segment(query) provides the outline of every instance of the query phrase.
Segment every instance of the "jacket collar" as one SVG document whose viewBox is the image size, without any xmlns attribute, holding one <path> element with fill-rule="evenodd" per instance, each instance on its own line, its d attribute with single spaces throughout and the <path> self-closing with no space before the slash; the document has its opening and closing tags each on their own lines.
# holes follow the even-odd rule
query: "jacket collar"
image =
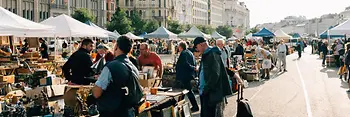
<svg viewBox="0 0 350 117">
<path fill-rule="evenodd" d="M 126 54 L 122 54 L 116 57 L 115 58 L 114 60 L 122 60 L 128 57 L 127 56 Z"/>
<path fill-rule="evenodd" d="M 82 51 L 88 53 L 90 52 L 88 50 L 83 48 L 79 48 L 79 51 Z"/>
</svg>

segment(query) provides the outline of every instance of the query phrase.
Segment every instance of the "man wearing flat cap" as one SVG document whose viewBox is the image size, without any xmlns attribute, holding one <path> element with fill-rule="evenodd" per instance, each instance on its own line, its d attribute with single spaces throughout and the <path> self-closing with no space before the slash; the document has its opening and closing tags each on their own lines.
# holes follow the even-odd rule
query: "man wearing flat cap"
<svg viewBox="0 0 350 117">
<path fill-rule="evenodd" d="M 201 60 L 199 71 L 200 86 L 199 87 L 200 91 L 201 109 L 201 117 L 219 117 L 223 116 L 224 98 L 227 96 L 232 94 L 232 91 L 229 84 L 229 79 L 225 68 L 221 58 L 221 50 L 218 48 L 209 46 L 207 40 L 202 37 L 197 37 L 194 41 L 194 48 L 202 55 Z"/>
</svg>

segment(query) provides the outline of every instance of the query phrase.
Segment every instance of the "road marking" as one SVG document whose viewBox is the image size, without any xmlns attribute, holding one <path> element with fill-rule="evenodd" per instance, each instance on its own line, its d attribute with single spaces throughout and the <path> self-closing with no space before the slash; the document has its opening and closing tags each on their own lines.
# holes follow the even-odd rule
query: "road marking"
<svg viewBox="0 0 350 117">
<path fill-rule="evenodd" d="M 308 94 L 306 88 L 305 83 L 301 74 L 298 64 L 298 62 L 296 62 L 296 65 L 300 80 L 301 80 L 303 90 L 306 104 L 306 106 L 308 117 L 312 117 L 311 107 L 310 104 Z"/>
</svg>

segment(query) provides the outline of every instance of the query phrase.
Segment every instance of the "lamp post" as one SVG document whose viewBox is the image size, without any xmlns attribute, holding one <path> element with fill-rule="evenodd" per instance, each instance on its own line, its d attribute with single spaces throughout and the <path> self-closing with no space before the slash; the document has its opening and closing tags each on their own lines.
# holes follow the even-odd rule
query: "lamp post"
<svg viewBox="0 0 350 117">
<path fill-rule="evenodd" d="M 67 0 L 67 4 L 68 12 L 68 16 L 71 16 L 70 7 L 70 0 Z"/>
</svg>

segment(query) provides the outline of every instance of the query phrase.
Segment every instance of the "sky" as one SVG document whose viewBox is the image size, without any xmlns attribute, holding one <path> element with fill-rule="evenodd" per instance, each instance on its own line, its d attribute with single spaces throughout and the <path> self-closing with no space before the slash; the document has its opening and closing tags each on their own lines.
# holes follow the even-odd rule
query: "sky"
<svg viewBox="0 0 350 117">
<path fill-rule="evenodd" d="M 339 13 L 345 10 L 346 7 L 350 6 L 350 0 L 238 0 L 241 2 L 245 2 L 246 5 L 250 11 L 250 26 L 253 27 L 258 24 L 278 22 L 283 19 L 287 16 L 304 16 L 308 19 L 319 17 L 323 15 L 324 14 L 335 13 Z"/>
</svg>

